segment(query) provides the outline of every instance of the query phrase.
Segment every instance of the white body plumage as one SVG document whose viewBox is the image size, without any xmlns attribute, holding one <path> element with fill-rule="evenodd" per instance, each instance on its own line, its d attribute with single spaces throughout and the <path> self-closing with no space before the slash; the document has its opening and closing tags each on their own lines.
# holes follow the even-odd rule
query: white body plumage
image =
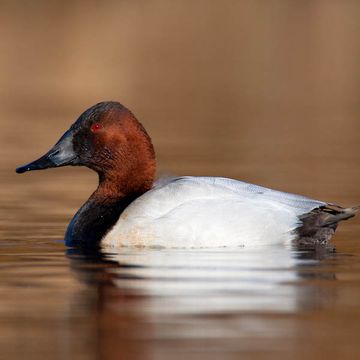
<svg viewBox="0 0 360 360">
<path fill-rule="evenodd" d="M 282 243 L 290 243 L 295 236 L 294 231 L 300 224 L 299 216 L 319 207 L 326 205 L 326 203 L 298 195 L 286 193 L 231 179 L 216 177 L 188 177 L 175 178 L 158 182 L 152 189 L 141 196 L 127 207 L 111 230 L 106 234 L 101 243 L 103 247 L 136 246 L 145 247 L 190 248 L 236 246 L 261 246 Z"/>
</svg>

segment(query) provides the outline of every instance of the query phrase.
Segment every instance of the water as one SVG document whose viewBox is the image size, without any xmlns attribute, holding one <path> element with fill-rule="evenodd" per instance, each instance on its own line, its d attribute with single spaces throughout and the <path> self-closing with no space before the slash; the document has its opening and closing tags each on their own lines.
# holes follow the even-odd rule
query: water
<svg viewBox="0 0 360 360">
<path fill-rule="evenodd" d="M 234 359 L 242 356 L 261 359 L 319 357 L 352 359 L 357 357 L 360 326 L 360 269 L 359 226 L 356 220 L 342 224 L 336 239 L 337 253 L 328 248 L 321 251 L 300 251 L 279 246 L 265 249 L 171 250 L 145 250 L 123 249 L 116 252 L 87 255 L 65 248 L 61 239 L 67 223 L 80 198 L 86 197 L 87 187 L 93 186 L 94 179 L 80 169 L 59 170 L 33 173 L 22 177 L 3 172 L 9 187 L 14 186 L 18 192 L 1 191 L 4 201 L 2 205 L 0 264 L 0 346 L 3 359 L 27 358 L 76 359 L 184 359 Z M 85 182 L 85 189 L 72 179 L 76 175 Z"/>
<path fill-rule="evenodd" d="M 1 249 L 0 262 L 0 310 L 1 334 L 0 343 L 3 359 L 20 358 L 86 359 L 109 358 L 161 359 L 202 358 L 237 358 L 240 354 L 258 358 L 302 358 L 306 356 L 326 356 L 330 358 L 356 358 L 359 332 L 360 269 L 359 254 L 334 253 L 325 251 L 320 253 L 292 251 L 280 247 L 266 250 L 224 249 L 214 251 L 124 250 L 116 253 L 85 256 L 65 249 L 56 241 L 9 240 L 6 247 Z"/>
</svg>

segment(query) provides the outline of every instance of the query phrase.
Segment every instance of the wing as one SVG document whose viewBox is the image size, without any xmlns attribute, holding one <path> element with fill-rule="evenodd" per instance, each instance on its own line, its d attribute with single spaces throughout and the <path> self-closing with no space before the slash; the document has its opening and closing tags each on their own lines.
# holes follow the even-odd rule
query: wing
<svg viewBox="0 0 360 360">
<path fill-rule="evenodd" d="M 196 177 L 186 176 L 172 179 L 166 183 L 164 183 L 158 188 L 163 188 L 166 186 L 173 187 L 175 191 L 178 186 L 191 187 L 194 189 L 203 189 L 210 194 L 214 192 L 218 194 L 227 194 L 230 196 L 235 196 L 250 199 L 254 199 L 268 201 L 272 201 L 294 209 L 297 215 L 300 215 L 309 212 L 313 209 L 327 205 L 327 203 L 299 195 L 275 190 L 260 186 L 232 179 L 220 177 Z M 158 187 L 155 184 L 155 189 Z"/>
</svg>

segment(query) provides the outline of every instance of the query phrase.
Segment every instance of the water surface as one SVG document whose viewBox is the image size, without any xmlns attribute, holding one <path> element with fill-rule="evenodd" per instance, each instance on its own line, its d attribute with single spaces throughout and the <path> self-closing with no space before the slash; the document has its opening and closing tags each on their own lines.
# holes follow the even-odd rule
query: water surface
<svg viewBox="0 0 360 360">
<path fill-rule="evenodd" d="M 340 232 L 339 243 L 352 251 L 300 251 L 279 246 L 265 249 L 169 250 L 148 250 L 124 249 L 92 255 L 86 255 L 64 247 L 61 240 L 67 215 L 28 212 L 22 208 L 22 222 L 11 216 L 14 205 L 9 204 L 2 221 L 0 259 L 0 345 L 4 358 L 101 359 L 133 358 L 138 359 L 193 359 L 233 359 L 242 355 L 254 358 L 302 358 L 306 356 L 336 358 L 356 358 L 360 328 L 360 254 L 357 247 L 351 248 L 353 242 L 357 242 L 359 228 L 356 222 L 348 223 L 345 231 Z"/>
</svg>

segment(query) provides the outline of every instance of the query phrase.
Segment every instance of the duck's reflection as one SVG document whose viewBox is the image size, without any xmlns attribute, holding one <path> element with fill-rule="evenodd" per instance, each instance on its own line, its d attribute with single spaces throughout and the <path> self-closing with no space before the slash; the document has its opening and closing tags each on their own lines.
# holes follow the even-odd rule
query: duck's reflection
<svg viewBox="0 0 360 360">
<path fill-rule="evenodd" d="M 335 274 L 325 270 L 323 261 L 334 256 L 332 252 L 325 250 L 321 253 L 312 251 L 295 251 L 281 247 L 272 247 L 265 250 L 248 249 L 196 250 L 148 250 L 122 249 L 118 252 L 101 252 L 86 254 L 73 250 L 68 252 L 72 267 L 80 280 L 99 288 L 99 299 L 106 305 L 108 299 L 103 293 L 105 289 L 118 299 L 133 299 L 125 305 L 138 313 L 151 315 L 156 314 L 191 314 L 198 315 L 219 313 L 248 312 L 297 312 L 303 305 L 308 308 L 321 306 L 322 297 L 316 298 L 316 289 L 311 286 L 309 280 L 335 280 Z M 329 303 L 328 297 L 325 304 Z M 123 311 L 123 307 L 118 311 Z"/>
<path fill-rule="evenodd" d="M 94 288 L 97 292 L 98 346 L 102 356 L 118 353 L 125 354 L 144 359 L 153 357 L 155 351 L 160 351 L 159 340 L 164 346 L 164 341 L 179 344 L 183 341 L 202 338 L 247 336 L 256 322 L 259 326 L 259 316 L 284 316 L 329 306 L 332 301 L 336 301 L 336 292 L 321 283 L 336 280 L 335 275 L 325 263 L 336 255 L 330 251 L 296 251 L 282 247 L 263 249 L 179 250 L 149 250 L 122 249 L 118 251 L 85 254 L 78 251 L 68 251 L 71 266 L 79 280 Z M 296 331 L 282 326 L 276 331 Z M 249 316 L 258 320 L 249 323 Z"/>
</svg>

